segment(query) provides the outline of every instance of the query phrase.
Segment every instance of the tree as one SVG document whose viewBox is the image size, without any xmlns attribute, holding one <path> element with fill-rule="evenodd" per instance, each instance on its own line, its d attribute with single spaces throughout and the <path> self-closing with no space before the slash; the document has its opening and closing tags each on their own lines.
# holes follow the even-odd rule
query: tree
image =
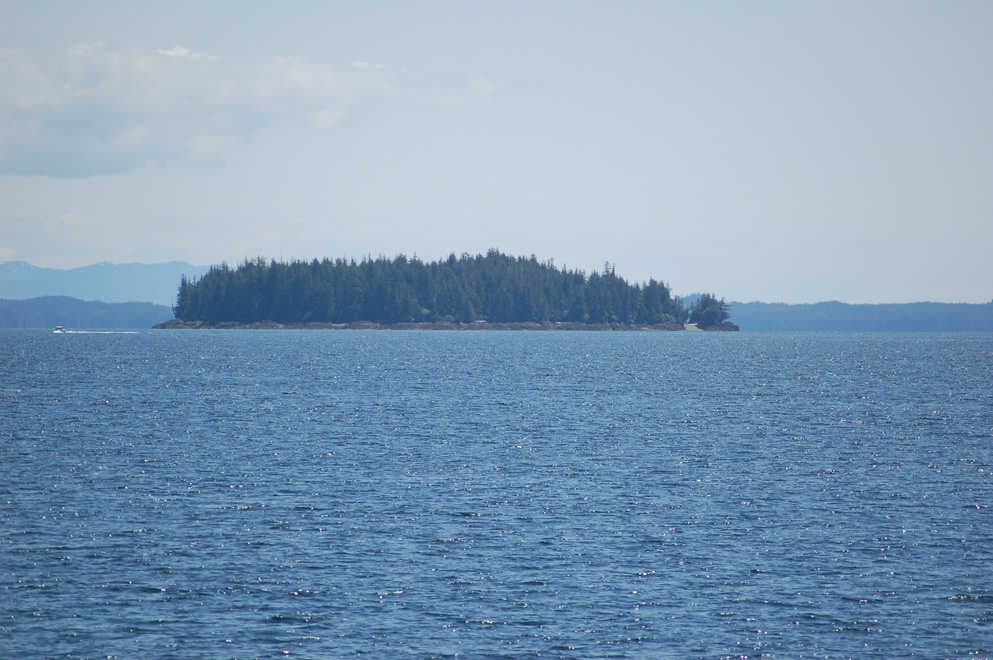
<svg viewBox="0 0 993 660">
<path fill-rule="evenodd" d="M 718 300 L 714 295 L 709 293 L 702 295 L 695 305 L 690 310 L 689 322 L 694 323 L 701 328 L 707 328 L 715 326 L 727 320 L 729 316 L 728 310 L 729 308 L 728 303 L 722 298 Z"/>
</svg>

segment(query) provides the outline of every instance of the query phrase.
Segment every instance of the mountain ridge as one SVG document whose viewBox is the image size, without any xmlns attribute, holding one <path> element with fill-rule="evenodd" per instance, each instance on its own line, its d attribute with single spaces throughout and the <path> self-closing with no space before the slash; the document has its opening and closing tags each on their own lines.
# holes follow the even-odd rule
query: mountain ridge
<svg viewBox="0 0 993 660">
<path fill-rule="evenodd" d="M 174 304 L 181 278 L 195 279 L 208 271 L 208 267 L 193 265 L 183 261 L 173 261 L 155 264 L 133 263 L 117 264 L 105 262 L 65 270 L 35 266 L 25 261 L 1 261 L 0 266 L 0 299 L 23 300 L 47 296 L 66 296 L 83 301 L 95 301 L 108 303 L 144 302 L 168 306 Z"/>
<path fill-rule="evenodd" d="M 97 301 L 83 301 L 66 296 L 44 296 L 22 300 L 12 300 L 0 299 L 0 328 L 20 329 L 65 327 L 71 329 L 147 329 L 172 317 L 171 307 L 145 302 L 106 303 Z"/>
<path fill-rule="evenodd" d="M 729 312 L 731 319 L 746 331 L 927 332 L 993 332 L 993 303 L 945 303 L 935 302 L 852 304 L 835 301 L 796 304 L 751 302 L 747 303 L 729 302 Z"/>
</svg>

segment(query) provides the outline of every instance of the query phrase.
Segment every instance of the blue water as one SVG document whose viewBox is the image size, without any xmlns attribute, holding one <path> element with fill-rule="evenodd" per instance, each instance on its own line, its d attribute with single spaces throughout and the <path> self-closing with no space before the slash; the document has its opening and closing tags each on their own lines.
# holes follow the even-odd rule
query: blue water
<svg viewBox="0 0 993 660">
<path fill-rule="evenodd" d="M 0 341 L 0 655 L 5 658 L 697 658 L 990 658 L 993 643 L 993 335 L 304 331 L 151 331 L 134 334 L 54 334 L 40 331 L 3 331 Z"/>
</svg>

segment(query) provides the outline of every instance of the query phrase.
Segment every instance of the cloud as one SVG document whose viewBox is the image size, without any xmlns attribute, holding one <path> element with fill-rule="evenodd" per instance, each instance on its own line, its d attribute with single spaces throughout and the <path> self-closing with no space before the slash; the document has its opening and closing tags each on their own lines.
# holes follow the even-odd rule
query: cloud
<svg viewBox="0 0 993 660">
<path fill-rule="evenodd" d="M 130 47 L 113 47 L 100 42 L 75 46 L 55 62 L 39 62 L 18 51 L 0 49 L 0 172 L 31 175 L 70 176 L 122 173 L 148 166 L 172 163 L 206 167 L 222 160 L 227 146 L 272 124 L 289 120 L 330 128 L 369 105 L 400 102 L 447 103 L 485 99 L 494 87 L 477 79 L 443 89 L 411 72 L 372 63 L 359 63 L 342 67 L 291 56 L 257 61 L 228 61 L 208 53 L 196 53 L 182 46 L 148 51 Z"/>
<path fill-rule="evenodd" d="M 195 53 L 180 45 L 177 45 L 169 50 L 157 49 L 153 52 L 170 57 L 178 57 L 196 60 L 209 61 L 219 61 L 219 58 L 213 55 L 205 53 Z"/>
<path fill-rule="evenodd" d="M 94 223 L 90 218 L 78 212 L 73 211 L 63 215 L 62 221 L 70 225 L 83 226 L 92 226 Z"/>
</svg>

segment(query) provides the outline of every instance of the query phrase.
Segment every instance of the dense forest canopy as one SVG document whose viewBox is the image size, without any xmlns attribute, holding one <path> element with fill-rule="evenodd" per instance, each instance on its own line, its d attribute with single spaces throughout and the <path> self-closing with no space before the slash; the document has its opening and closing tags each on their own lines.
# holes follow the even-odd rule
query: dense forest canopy
<svg viewBox="0 0 993 660">
<path fill-rule="evenodd" d="M 174 310 L 177 319 L 184 321 L 255 323 L 269 321 L 280 323 L 345 323 L 367 321 L 382 323 L 429 322 L 470 323 L 480 321 L 499 323 L 552 322 L 646 324 L 683 323 L 688 315 L 680 299 L 672 296 L 667 285 L 654 280 L 634 285 L 615 275 L 613 266 L 589 275 L 577 270 L 558 269 L 551 261 L 539 262 L 536 257 L 512 257 L 491 249 L 486 255 L 451 255 L 445 260 L 429 263 L 408 257 L 322 260 L 283 262 L 249 259 L 233 270 L 225 264 L 213 267 L 195 282 L 183 277 Z"/>
</svg>

